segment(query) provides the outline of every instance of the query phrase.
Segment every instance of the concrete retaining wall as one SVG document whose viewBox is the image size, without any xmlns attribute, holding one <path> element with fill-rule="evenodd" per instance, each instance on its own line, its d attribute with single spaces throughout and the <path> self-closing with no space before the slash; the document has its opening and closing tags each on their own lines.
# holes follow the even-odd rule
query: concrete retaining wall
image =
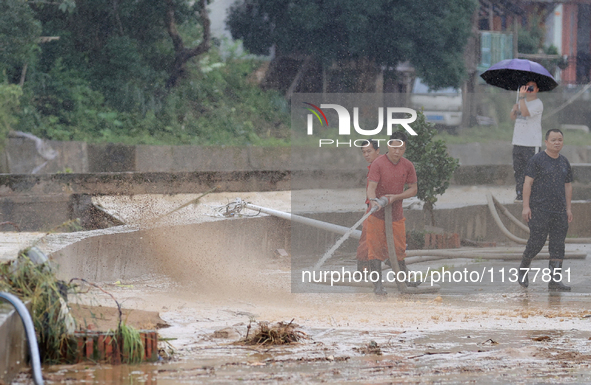
<svg viewBox="0 0 591 385">
<path fill-rule="evenodd" d="M 47 231 L 69 220 L 80 218 L 86 229 L 107 227 L 110 218 L 101 218 L 96 211 L 87 211 L 93 208 L 80 203 L 86 202 L 89 195 L 177 194 L 204 192 L 218 185 L 218 192 L 276 191 L 287 190 L 314 189 L 338 189 L 361 188 L 365 187 L 365 173 L 356 171 L 325 171 L 313 170 L 289 172 L 283 171 L 164 173 L 123 173 L 18 175 L 0 174 L 0 222 L 8 221 L 16 223 L 24 231 Z M 480 184 L 496 185 L 501 184 L 512 184 L 511 166 L 462 166 L 454 176 L 452 183 L 469 185 Z M 575 182 L 573 200 L 591 200 L 591 165 L 574 165 Z"/>
<path fill-rule="evenodd" d="M 278 248 L 289 249 L 290 243 L 290 226 L 286 221 L 272 217 L 260 217 L 256 218 L 240 218 L 146 230 L 130 231 L 119 233 L 102 234 L 101 230 L 89 232 L 89 236 L 50 255 L 59 266 L 59 279 L 82 278 L 96 282 L 113 281 L 132 278 L 155 273 L 167 274 L 179 280 L 214 279 L 216 274 L 216 268 L 227 269 L 232 266 L 238 268 L 268 262 L 273 256 L 273 251 Z"/>
<path fill-rule="evenodd" d="M 182 146 L 161 146 L 141 145 L 131 146 L 119 144 L 88 144 L 84 142 L 71 142 L 49 141 L 50 146 L 59 153 L 55 159 L 47 161 L 37 154 L 33 141 L 21 138 L 10 138 L 6 147 L 6 155 L 0 157 L 0 172 L 15 174 L 30 174 L 32 170 L 46 163 L 37 173 L 71 172 L 76 173 L 124 172 L 156 173 L 163 172 L 249 171 L 272 170 L 325 170 L 329 169 L 350 170 L 364 170 L 366 165 L 358 150 L 347 151 L 343 148 L 327 148 L 322 151 L 297 148 L 283 147 L 270 148 L 264 147 L 224 147 Z M 512 165 L 512 147 L 508 142 L 453 144 L 447 146 L 450 155 L 459 159 L 461 166 Z M 562 152 L 572 163 L 591 163 L 591 147 L 566 145 Z"/>
</svg>

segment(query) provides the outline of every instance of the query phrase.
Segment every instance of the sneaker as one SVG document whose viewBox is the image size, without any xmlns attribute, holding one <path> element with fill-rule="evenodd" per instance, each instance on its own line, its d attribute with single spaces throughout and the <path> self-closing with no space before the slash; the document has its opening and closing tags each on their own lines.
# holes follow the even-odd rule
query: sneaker
<svg viewBox="0 0 591 385">
<path fill-rule="evenodd" d="M 518 194 L 515 200 L 514 199 L 514 203 L 523 203 L 523 198 L 521 194 Z"/>
</svg>

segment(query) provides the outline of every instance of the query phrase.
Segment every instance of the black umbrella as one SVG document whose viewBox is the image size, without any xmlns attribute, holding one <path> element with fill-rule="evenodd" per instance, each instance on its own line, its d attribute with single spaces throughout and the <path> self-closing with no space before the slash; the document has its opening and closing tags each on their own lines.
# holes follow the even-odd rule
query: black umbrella
<svg viewBox="0 0 591 385">
<path fill-rule="evenodd" d="M 540 92 L 546 91 L 550 91 L 559 85 L 549 72 L 540 64 L 529 60 L 521 59 L 508 59 L 499 62 L 490 67 L 490 68 L 480 75 L 488 84 L 508 90 L 519 91 L 519 87 L 524 85 L 528 82 L 532 81 L 536 82 Z"/>
</svg>

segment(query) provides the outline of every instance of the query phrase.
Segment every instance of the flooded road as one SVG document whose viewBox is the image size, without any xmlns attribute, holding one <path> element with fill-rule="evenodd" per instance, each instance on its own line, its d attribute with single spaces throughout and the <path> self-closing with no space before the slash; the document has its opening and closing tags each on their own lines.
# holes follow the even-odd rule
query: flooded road
<svg viewBox="0 0 591 385">
<path fill-rule="evenodd" d="M 589 285 L 585 282 L 573 283 L 573 293 L 550 293 L 539 284 L 531 290 L 521 290 L 516 283 L 509 289 L 489 292 L 468 287 L 460 294 L 443 285 L 438 294 L 398 295 L 392 287 L 387 298 L 377 298 L 370 288 L 348 288 L 348 293 L 290 293 L 289 262 L 274 261 L 266 267 L 243 273 L 250 277 L 249 282 L 220 279 L 220 285 L 200 285 L 197 278 L 192 282 L 178 282 L 165 276 L 153 275 L 115 285 L 106 281 L 102 286 L 120 300 L 125 308 L 157 311 L 171 327 L 159 330 L 160 336 L 168 340 L 159 345 L 171 358 L 155 364 L 113 366 L 88 363 L 66 366 L 50 366 L 43 368 L 47 383 L 82 384 L 218 384 L 241 383 L 266 384 L 289 383 L 421 383 L 432 384 L 477 383 L 493 384 L 512 383 L 591 383 L 591 310 L 588 293 L 577 292 L 577 285 Z M 247 346 L 235 343 L 246 335 L 248 323 L 259 321 L 292 321 L 309 337 L 298 344 L 285 346 Z M 110 299 L 98 292 L 76 301 L 110 305 Z M 27 384 L 27 379 L 21 379 L 17 384 Z"/>
<path fill-rule="evenodd" d="M 548 293 L 547 283 L 530 279 L 530 288 L 523 291 L 516 282 L 502 282 L 501 270 L 519 266 L 519 261 L 488 260 L 461 258 L 409 264 L 410 270 L 493 271 L 493 276 L 478 282 L 445 282 L 436 294 L 398 295 L 395 284 L 387 284 L 388 297 L 375 297 L 370 286 L 340 286 L 336 291 L 328 285 L 315 284 L 307 293 L 293 293 L 292 261 L 255 252 L 229 253 L 223 247 L 234 233 L 199 233 L 216 245 L 216 254 L 201 244 L 193 246 L 194 228 L 183 228 L 187 247 L 183 248 L 179 236 L 173 238 L 173 232 L 159 234 L 144 250 L 160 246 L 162 272 L 127 280 L 117 276 L 112 281 L 96 282 L 120 302 L 123 308 L 157 312 L 170 327 L 159 330 L 163 360 L 153 364 L 114 366 L 89 362 L 73 365 L 44 366 L 44 374 L 47 384 L 220 384 L 243 383 L 260 384 L 299 383 L 414 383 L 437 384 L 473 383 L 494 384 L 591 383 L 591 259 L 566 260 L 563 268 L 571 268 L 571 293 Z M 236 343 L 245 337 L 249 324 L 265 321 L 272 323 L 292 321 L 309 337 L 297 344 L 284 346 L 248 346 Z M 69 297 L 70 302 L 97 306 L 113 306 L 112 298 L 97 290 L 91 290 L 87 295 Z M 354 269 L 355 263 L 353 255 L 337 254 L 323 267 Z M 126 255 L 130 265 L 143 263 L 144 254 Z M 590 252 L 589 245 L 567 245 L 567 249 Z M 546 268 L 547 261 L 535 259 L 531 267 Z M 304 261 L 304 266 L 314 266 L 321 254 Z M 163 213 L 185 199 L 179 199 L 156 213 Z M 24 374 L 15 384 L 31 384 Z M 105 254 L 104 250 L 93 244 L 94 248 Z M 112 266 L 105 263 L 102 271 Z"/>
<path fill-rule="evenodd" d="M 133 366 L 85 365 L 48 367 L 43 371 L 48 383 L 85 384 L 168 384 L 282 383 L 407 383 L 445 384 L 466 383 L 502 384 L 507 383 L 589 383 L 591 376 L 589 365 L 588 332 L 574 331 L 546 331 L 524 332 L 504 330 L 437 332 L 418 331 L 394 333 L 384 330 L 365 333 L 349 329 L 328 332 L 324 330 L 308 330 L 312 335 L 331 334 L 331 338 L 318 336 L 317 341 L 298 347 L 278 347 L 271 349 L 246 349 L 234 346 L 194 346 L 191 350 L 182 352 L 179 359 L 168 363 Z M 355 349 L 370 338 L 381 342 L 382 355 L 363 355 Z"/>
</svg>

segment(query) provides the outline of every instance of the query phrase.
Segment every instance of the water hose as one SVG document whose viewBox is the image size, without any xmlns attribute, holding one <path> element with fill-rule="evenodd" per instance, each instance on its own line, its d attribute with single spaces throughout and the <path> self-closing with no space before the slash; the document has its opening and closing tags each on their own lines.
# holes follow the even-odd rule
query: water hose
<svg viewBox="0 0 591 385">
<path fill-rule="evenodd" d="M 488 191 L 486 194 L 489 210 L 495 222 L 501 231 L 506 237 L 515 242 L 521 244 L 527 244 L 527 240 L 516 236 L 509 231 L 504 225 L 501 220 L 496 209 L 492 198 L 492 194 Z"/>
<path fill-rule="evenodd" d="M 508 209 L 504 206 L 491 194 L 492 199 L 496 207 L 500 209 L 501 213 L 507 217 L 508 218 L 521 229 L 528 233 L 529 235 L 530 231 L 530 230 L 528 226 L 518 219 L 512 214 L 510 213 Z"/>
<path fill-rule="evenodd" d="M 529 233 L 529 228 L 526 226 L 516 218 L 504 207 L 494 198 L 490 192 L 486 194 L 489 210 L 495 222 L 503 234 L 513 241 L 517 243 L 523 244 L 527 244 L 527 240 L 516 236 L 509 231 L 502 222 L 495 207 L 495 202 L 500 207 L 502 207 L 501 212 L 509 218 L 513 222 L 517 225 L 524 230 Z M 572 243 L 576 244 L 581 243 L 591 243 L 591 238 L 567 238 L 564 243 Z"/>
<path fill-rule="evenodd" d="M 387 244 L 388 253 L 392 268 L 398 278 L 400 270 L 397 256 L 395 248 L 395 243 L 393 235 L 392 215 L 391 204 L 390 204 L 385 207 L 385 228 Z M 407 293 L 407 286 L 405 282 L 396 279 L 396 284 L 400 293 Z"/>
<path fill-rule="evenodd" d="M 27 308 L 19 298 L 9 293 L 0 292 L 0 298 L 1 298 L 12 304 L 21 318 L 25 330 L 30 353 L 34 384 L 38 385 L 43 385 L 44 383 L 42 376 L 41 364 L 39 351 L 33 322 Z"/>
<path fill-rule="evenodd" d="M 351 229 L 344 226 L 337 225 L 297 215 L 280 211 L 259 206 L 249 203 L 243 202 L 238 199 L 237 202 L 246 208 L 256 211 L 275 216 L 279 218 L 307 225 L 324 230 L 343 235 Z M 361 235 L 361 230 L 355 230 L 351 232 L 350 238 L 360 239 Z"/>
</svg>

